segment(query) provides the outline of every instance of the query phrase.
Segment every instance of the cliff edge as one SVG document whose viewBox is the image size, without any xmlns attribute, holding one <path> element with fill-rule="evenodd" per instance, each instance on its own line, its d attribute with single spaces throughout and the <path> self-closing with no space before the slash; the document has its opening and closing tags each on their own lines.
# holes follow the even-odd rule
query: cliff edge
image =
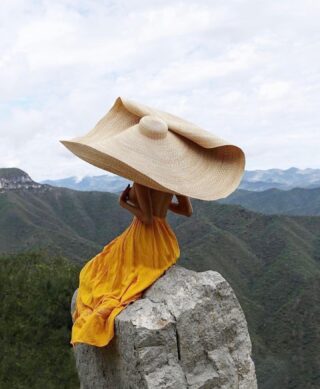
<svg viewBox="0 0 320 389">
<path fill-rule="evenodd" d="M 218 273 L 213 271 L 197 272 L 189 270 L 175 264 L 171 267 L 150 287 L 144 293 L 142 298 L 128 305 L 115 319 L 115 336 L 107 346 L 102 348 L 81 344 L 76 345 L 73 349 L 82 389 L 183 389 L 187 388 L 198 389 L 257 389 L 254 363 L 251 358 L 251 343 L 244 314 L 232 289 L 225 279 Z M 73 297 L 71 311 L 74 309 L 76 291 Z"/>
</svg>

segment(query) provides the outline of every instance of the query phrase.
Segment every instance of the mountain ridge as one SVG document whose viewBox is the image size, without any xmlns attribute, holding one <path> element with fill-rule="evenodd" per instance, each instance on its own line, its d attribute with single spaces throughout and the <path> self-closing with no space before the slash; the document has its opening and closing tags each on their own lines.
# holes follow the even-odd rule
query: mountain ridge
<svg viewBox="0 0 320 389">
<path fill-rule="evenodd" d="M 320 187 L 320 169 L 315 169 L 309 168 L 301 169 L 294 167 L 286 169 L 278 169 L 254 170 L 245 170 L 239 189 L 243 189 L 253 191 L 261 191 L 272 188 L 284 190 L 289 190 L 296 187 L 309 188 L 315 188 Z M 118 176 L 107 174 L 96 176 L 85 176 L 81 178 L 73 177 L 67 177 L 62 179 L 52 180 L 44 180 L 40 182 L 54 186 L 62 186 L 77 190 L 95 190 L 113 192 L 118 192 L 131 181 Z"/>
<path fill-rule="evenodd" d="M 284 170 L 278 169 L 254 170 L 251 171 L 245 170 L 242 180 L 237 190 L 242 190 L 255 191 L 259 192 L 271 189 L 279 189 L 285 191 L 297 188 L 305 188 L 307 189 L 320 188 L 320 169 L 304 168 L 306 169 L 300 169 L 292 167 Z M 75 176 L 54 180 L 54 179 L 37 182 L 33 181 L 27 173 L 20 169 L 16 168 L 0 168 L 0 189 L 5 186 L 4 183 L 8 186 L 8 182 L 16 176 L 25 184 L 28 182 L 34 185 L 40 185 L 58 187 L 65 187 L 71 189 L 83 191 L 105 191 L 113 193 L 119 193 L 126 185 L 132 181 L 116 175 L 106 174 L 95 176 L 86 176 L 79 178 Z"/>
<path fill-rule="evenodd" d="M 210 202 L 192 199 L 194 212 L 191 218 L 182 217 L 169 212 L 167 219 L 176 234 L 181 250 L 180 265 L 196 271 L 216 270 L 232 285 L 246 315 L 252 340 L 259 384 L 260 389 L 287 388 L 312 388 L 320 385 L 319 369 L 320 363 L 320 337 L 317 327 L 320 316 L 319 304 L 320 294 L 320 216 L 308 216 L 266 215 L 248 210 L 239 205 Z M 49 191 L 16 189 L 0 193 L 0 254 L 23 252 L 32 248 L 46 249 L 48 254 L 61 255 L 78 264 L 82 264 L 101 251 L 103 247 L 130 225 L 133 216 L 118 205 L 118 196 L 112 193 L 96 192 L 82 192 L 64 188 L 53 188 Z"/>
<path fill-rule="evenodd" d="M 255 212 L 258 212 L 266 214 L 279 214 L 309 216 L 320 216 L 320 188 L 295 188 L 285 191 L 275 188 L 271 188 L 263 191 L 250 191 L 242 189 L 238 189 L 226 198 L 217 200 L 219 203 L 228 204 L 237 204 Z"/>
<path fill-rule="evenodd" d="M 5 190 L 26 189 L 49 189 L 48 185 L 38 183 L 32 180 L 30 176 L 24 171 L 20 169 L 16 168 L 0 168 L 0 192 L 4 192 Z"/>
</svg>

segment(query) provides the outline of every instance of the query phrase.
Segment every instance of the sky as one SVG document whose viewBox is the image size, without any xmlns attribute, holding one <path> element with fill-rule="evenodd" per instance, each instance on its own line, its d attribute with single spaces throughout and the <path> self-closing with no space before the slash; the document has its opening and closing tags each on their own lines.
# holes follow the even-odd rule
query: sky
<svg viewBox="0 0 320 389">
<path fill-rule="evenodd" d="M 213 0 L 209 1 L 143 0 L 111 1 L 93 0 L 0 0 L 0 167 L 17 167 L 27 171 L 34 180 L 55 179 L 71 176 L 100 175 L 106 172 L 76 157 L 60 143 L 59 139 L 69 139 L 86 134 L 110 108 L 119 95 L 182 117 L 242 148 L 246 155 L 246 170 L 277 168 L 320 168 L 319 146 L 320 140 L 320 0 Z"/>
</svg>

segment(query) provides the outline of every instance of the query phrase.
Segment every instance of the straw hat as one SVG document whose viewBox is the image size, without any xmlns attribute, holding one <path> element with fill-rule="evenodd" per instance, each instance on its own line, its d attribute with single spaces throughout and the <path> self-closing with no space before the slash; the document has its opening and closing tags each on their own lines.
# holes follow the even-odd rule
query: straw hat
<svg viewBox="0 0 320 389">
<path fill-rule="evenodd" d="M 93 165 L 128 179 L 161 191 L 184 195 L 204 200 L 214 200 L 226 197 L 238 187 L 244 172 L 245 162 L 245 156 L 242 149 L 215 135 L 183 119 L 173 115 L 124 98 L 118 97 L 110 110 L 96 125 L 93 129 L 83 136 L 67 140 L 59 141 L 77 156 Z"/>
</svg>

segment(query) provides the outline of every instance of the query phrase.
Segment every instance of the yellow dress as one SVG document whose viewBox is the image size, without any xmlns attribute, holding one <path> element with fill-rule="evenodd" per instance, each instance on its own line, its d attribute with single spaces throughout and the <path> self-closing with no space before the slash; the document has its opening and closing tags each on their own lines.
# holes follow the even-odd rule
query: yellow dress
<svg viewBox="0 0 320 389">
<path fill-rule="evenodd" d="M 118 236 L 107 244 L 100 253 L 87 262 L 80 272 L 78 291 L 75 310 L 73 314 L 73 322 L 71 344 L 84 343 L 101 347 L 107 345 L 114 336 L 114 321 L 116 316 L 131 302 L 141 297 L 143 291 L 150 286 L 170 267 L 176 262 L 180 255 L 180 250 L 176 236 L 166 219 L 158 216 L 153 216 L 153 223 L 147 226 L 135 216 L 130 225 Z"/>
</svg>

